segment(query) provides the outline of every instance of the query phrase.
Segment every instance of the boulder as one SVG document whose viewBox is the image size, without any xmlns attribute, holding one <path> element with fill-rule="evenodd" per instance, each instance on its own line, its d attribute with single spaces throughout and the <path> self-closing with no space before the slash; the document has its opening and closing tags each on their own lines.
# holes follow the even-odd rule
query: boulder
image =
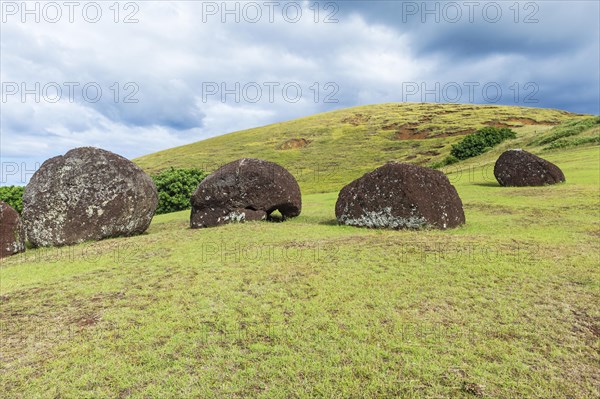
<svg viewBox="0 0 600 399">
<path fill-rule="evenodd" d="M 338 222 L 347 225 L 375 228 L 390 228 L 394 229 L 431 227 L 442 229 L 455 227 L 465 223 L 462 201 L 454 187 L 442 172 L 412 164 L 391 162 L 374 170 L 344 187 L 339 194 L 335 211 Z"/>
<path fill-rule="evenodd" d="M 529 152 L 519 149 L 515 149 L 504 152 L 495 163 L 494 174 L 500 185 L 505 186 L 540 186 L 558 183 L 565 181 L 565 176 L 559 167 Z"/>
<path fill-rule="evenodd" d="M 63 156 L 57 156 L 46 161 L 32 177 L 25 190 L 24 199 L 23 219 L 28 239 L 35 246 L 55 246 L 68 245 L 93 240 L 122 236 L 129 236 L 143 233 L 149 226 L 158 204 L 157 190 L 151 178 L 132 162 L 116 154 L 98 148 L 84 147 L 69 151 Z"/>
<path fill-rule="evenodd" d="M 17 254 L 25 251 L 25 232 L 18 212 L 5 202 L 0 201 L 0 258 L 2 258 Z"/>
<path fill-rule="evenodd" d="M 258 159 L 244 158 L 225 165 L 203 180 L 191 197 L 192 207 L 190 222 L 191 228 L 210 227 L 235 222 L 265 220 L 276 210 L 280 212 L 284 219 L 297 216 L 301 213 L 301 193 L 298 184 L 293 176 L 284 168 L 274 163 Z"/>
</svg>

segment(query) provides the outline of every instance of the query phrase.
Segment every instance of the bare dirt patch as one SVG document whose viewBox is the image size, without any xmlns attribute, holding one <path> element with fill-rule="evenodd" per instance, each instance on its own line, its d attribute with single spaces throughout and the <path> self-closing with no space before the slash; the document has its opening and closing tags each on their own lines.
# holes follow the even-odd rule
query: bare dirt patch
<svg viewBox="0 0 600 399">
<path fill-rule="evenodd" d="M 508 122 L 517 124 L 526 125 L 558 125 L 559 123 L 560 122 L 552 121 L 539 121 L 529 118 L 509 118 Z"/>
<path fill-rule="evenodd" d="M 451 110 L 444 110 L 433 113 L 436 115 L 446 115 L 456 113 L 462 111 L 459 109 L 455 109 Z"/>
<path fill-rule="evenodd" d="M 396 140 L 419 140 L 431 138 L 439 138 L 463 135 L 466 135 L 475 132 L 475 129 L 454 129 L 450 128 L 443 132 L 436 132 L 432 127 L 422 128 L 420 123 L 406 123 L 402 124 L 398 123 L 383 126 L 382 129 L 387 131 L 394 130 L 395 134 L 393 138 Z"/>
<path fill-rule="evenodd" d="M 407 140 L 422 139 L 426 139 L 431 131 L 430 129 L 419 130 L 419 124 L 415 123 L 408 123 L 402 124 L 398 123 L 394 123 L 394 124 L 383 126 L 381 130 L 394 130 L 395 134 L 394 138 L 398 140 Z"/>
<path fill-rule="evenodd" d="M 502 122 L 497 120 L 493 120 L 483 123 L 487 126 L 490 126 L 498 128 L 506 128 L 515 127 L 512 125 L 510 125 L 504 122 Z"/>
<path fill-rule="evenodd" d="M 491 120 L 484 123 L 487 126 L 491 126 L 499 128 L 511 128 L 527 126 L 538 125 L 551 126 L 558 125 L 560 122 L 552 121 L 539 121 L 529 118 L 510 118 L 501 121 L 497 119 Z"/>
<path fill-rule="evenodd" d="M 0 317 L 0 323 L 3 327 L 0 342 L 0 351 L 5 368 L 9 367 L 17 361 L 31 361 L 33 355 L 41 359 L 50 352 L 54 346 L 82 336 L 86 331 L 95 329 L 102 325 L 104 311 L 120 305 L 118 301 L 124 298 L 124 293 L 100 292 L 91 297 L 84 297 L 69 295 L 63 297 L 60 291 L 55 287 L 50 286 L 44 289 L 35 288 L 22 290 L 3 296 Z"/>
<path fill-rule="evenodd" d="M 292 138 L 279 145 L 278 149 L 281 150 L 297 149 L 306 147 L 307 146 L 311 143 L 311 140 L 308 140 L 304 138 Z"/>
<path fill-rule="evenodd" d="M 358 126 L 364 124 L 370 120 L 372 116 L 358 113 L 348 117 L 342 119 L 341 122 L 344 123 L 348 123 L 354 126 Z"/>
<path fill-rule="evenodd" d="M 593 237 L 598 238 L 600 238 L 600 230 L 595 230 L 591 231 L 587 231 L 587 235 L 588 234 Z"/>
<path fill-rule="evenodd" d="M 87 327 L 96 325 L 101 319 L 101 316 L 98 314 L 85 314 L 73 320 L 73 324 L 75 324 L 80 327 Z"/>
<path fill-rule="evenodd" d="M 596 340 L 600 338 L 600 318 L 589 315 L 586 310 L 582 309 L 577 310 L 572 310 L 576 322 L 572 328 L 573 331 L 582 333 L 586 335 L 592 340 Z"/>
<path fill-rule="evenodd" d="M 428 151 L 421 152 L 417 153 L 420 155 L 427 156 L 435 156 L 440 155 L 440 152 L 434 150 L 430 150 Z"/>
</svg>

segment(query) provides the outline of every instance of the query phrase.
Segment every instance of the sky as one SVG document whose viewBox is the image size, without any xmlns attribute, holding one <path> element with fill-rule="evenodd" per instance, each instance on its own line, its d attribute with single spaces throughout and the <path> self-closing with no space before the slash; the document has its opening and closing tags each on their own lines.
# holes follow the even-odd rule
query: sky
<svg viewBox="0 0 600 399">
<path fill-rule="evenodd" d="M 450 102 L 556 108 L 579 113 L 600 114 L 600 5 L 596 1 L 192 1 L 1 1 L 0 37 L 0 137 L 1 185 L 24 185 L 44 160 L 80 146 L 100 147 L 130 158 L 232 132 L 351 106 L 390 102 Z"/>
</svg>

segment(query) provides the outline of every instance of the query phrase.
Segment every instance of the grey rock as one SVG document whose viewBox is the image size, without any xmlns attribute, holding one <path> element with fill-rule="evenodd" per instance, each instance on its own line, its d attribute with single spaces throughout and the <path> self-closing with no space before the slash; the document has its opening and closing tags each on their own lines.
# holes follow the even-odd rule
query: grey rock
<svg viewBox="0 0 600 399">
<path fill-rule="evenodd" d="M 58 156 L 47 160 L 33 176 L 25 190 L 23 217 L 28 240 L 35 246 L 55 246 L 68 245 L 93 240 L 122 236 L 129 236 L 144 233 L 149 226 L 156 210 L 158 202 L 157 190 L 151 178 L 133 163 L 125 158 L 105 150 L 91 147 L 84 147 L 69 151 L 63 156 Z"/>
</svg>

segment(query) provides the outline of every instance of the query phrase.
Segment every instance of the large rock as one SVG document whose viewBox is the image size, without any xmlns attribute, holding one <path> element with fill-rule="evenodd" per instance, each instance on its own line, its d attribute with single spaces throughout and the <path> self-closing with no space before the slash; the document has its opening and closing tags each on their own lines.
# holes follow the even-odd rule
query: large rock
<svg viewBox="0 0 600 399">
<path fill-rule="evenodd" d="M 267 219 L 272 212 L 278 210 L 284 218 L 294 217 L 299 215 L 301 211 L 301 193 L 298 184 L 293 176 L 284 168 L 274 163 L 257 159 L 245 158 L 226 164 L 202 181 L 191 197 L 192 209 L 190 221 L 191 228 L 198 228 L 215 226 L 233 222 L 261 220 Z"/>
<path fill-rule="evenodd" d="M 369 173 L 345 186 L 339 193 L 335 211 L 339 223 L 349 225 L 376 228 L 410 228 L 433 227 L 443 229 L 459 226 L 465 222 L 462 202 L 456 190 L 442 172 L 410 164 L 391 162 Z"/>
<path fill-rule="evenodd" d="M 557 183 L 565 181 L 565 176 L 559 167 L 535 155 L 520 149 L 515 149 L 504 152 L 495 163 L 494 174 L 498 182 L 503 186 L 540 186 Z"/>
<path fill-rule="evenodd" d="M 0 258 L 2 258 L 17 254 L 25 251 L 25 233 L 19 214 L 11 206 L 0 200 Z"/>
<path fill-rule="evenodd" d="M 34 246 L 57 246 L 121 236 L 129 236 L 142 233 L 147 229 L 154 215 L 158 202 L 157 189 L 150 177 L 130 161 L 118 155 L 98 148 L 86 147 L 72 150 L 63 155 L 48 159 L 33 176 L 25 190 L 23 217 L 28 239 Z"/>
</svg>

